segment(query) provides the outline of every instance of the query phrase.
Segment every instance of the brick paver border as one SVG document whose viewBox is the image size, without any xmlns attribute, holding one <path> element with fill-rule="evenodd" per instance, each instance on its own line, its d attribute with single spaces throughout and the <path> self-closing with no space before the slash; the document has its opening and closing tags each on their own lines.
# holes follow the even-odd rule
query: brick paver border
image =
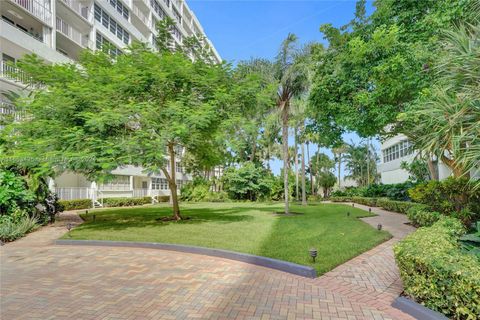
<svg viewBox="0 0 480 320">
<path fill-rule="evenodd" d="M 63 239 L 54 241 L 56 245 L 95 246 L 126 247 L 143 248 L 167 250 L 204 255 L 239 261 L 251 264 L 274 269 L 292 274 L 310 278 L 316 278 L 316 271 L 314 268 L 286 261 L 260 256 L 226 250 L 221 249 L 184 245 L 163 243 L 143 242 L 115 241 L 83 240 L 66 240 Z"/>
</svg>

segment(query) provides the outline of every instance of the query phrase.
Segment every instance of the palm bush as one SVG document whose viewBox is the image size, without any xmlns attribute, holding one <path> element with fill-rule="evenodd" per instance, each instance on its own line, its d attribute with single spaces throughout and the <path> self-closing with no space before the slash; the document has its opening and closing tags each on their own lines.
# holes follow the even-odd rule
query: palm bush
<svg viewBox="0 0 480 320">
<path fill-rule="evenodd" d="M 38 221 L 36 217 L 23 216 L 15 222 L 11 220 L 5 220 L 0 223 L 0 241 L 6 242 L 13 241 L 23 236 L 38 227 Z"/>
</svg>

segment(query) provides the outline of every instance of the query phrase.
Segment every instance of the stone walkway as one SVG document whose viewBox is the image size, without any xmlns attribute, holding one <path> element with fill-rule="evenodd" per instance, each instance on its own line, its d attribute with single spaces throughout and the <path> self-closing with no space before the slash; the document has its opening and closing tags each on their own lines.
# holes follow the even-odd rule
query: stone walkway
<svg viewBox="0 0 480 320">
<path fill-rule="evenodd" d="M 405 216 L 373 208 L 379 216 L 363 219 L 374 226 L 381 222 L 394 238 L 338 267 L 317 279 L 309 279 L 261 267 L 224 259 L 169 251 L 136 248 L 82 247 L 56 246 L 52 242 L 66 232 L 65 224 L 70 221 L 78 223 L 78 216 L 70 213 L 62 216 L 62 220 L 54 226 L 46 227 L 0 249 L 0 319 L 249 319 L 412 319 L 407 315 L 389 306 L 402 289 L 392 251 L 392 245 L 414 229 L 403 224 L 406 220 Z"/>
</svg>

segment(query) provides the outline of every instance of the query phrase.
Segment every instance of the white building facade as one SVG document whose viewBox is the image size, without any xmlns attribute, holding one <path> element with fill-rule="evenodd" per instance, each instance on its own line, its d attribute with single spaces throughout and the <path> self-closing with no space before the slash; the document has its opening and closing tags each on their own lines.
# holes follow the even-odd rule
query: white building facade
<svg viewBox="0 0 480 320">
<path fill-rule="evenodd" d="M 35 85 L 25 73 L 15 67 L 15 63 L 26 54 L 34 53 L 48 63 L 74 63 L 79 57 L 81 51 L 87 49 L 94 50 L 99 49 L 105 44 L 111 45 L 114 54 L 120 54 L 124 48 L 134 41 L 148 43 L 155 49 L 156 23 L 168 16 L 175 20 L 176 25 L 172 32 L 175 44 L 179 46 L 186 37 L 193 36 L 204 37 L 212 52 L 213 59 L 219 63 L 221 58 L 205 34 L 198 20 L 185 1 L 181 0 L 0 0 L 0 13 L 2 18 L 0 22 L 0 92 L 27 90 Z M 171 194 L 164 174 L 147 174 L 141 167 L 127 166 L 113 170 L 114 179 L 102 184 L 94 181 L 88 181 L 84 176 L 70 172 L 64 173 L 51 182 L 51 188 L 55 190 L 61 199 L 91 199 L 95 202 L 103 197 L 124 197 L 163 196 Z M 175 170 L 178 189 L 192 177 L 185 173 L 181 165 L 181 156 L 182 150 L 178 150 Z M 4 98 L 0 98 L 0 115 L 15 113 L 13 105 Z"/>
<path fill-rule="evenodd" d="M 401 168 L 402 161 L 403 162 L 411 163 L 415 158 L 419 151 L 414 150 L 406 135 L 400 134 L 384 141 L 381 145 L 381 157 L 380 162 L 377 166 L 377 170 L 381 177 L 381 183 L 386 184 L 392 184 L 405 182 L 409 177 L 409 172 Z M 437 171 L 439 180 L 445 179 L 451 175 L 451 170 L 444 164 L 440 162 L 436 162 L 435 167 Z"/>
</svg>

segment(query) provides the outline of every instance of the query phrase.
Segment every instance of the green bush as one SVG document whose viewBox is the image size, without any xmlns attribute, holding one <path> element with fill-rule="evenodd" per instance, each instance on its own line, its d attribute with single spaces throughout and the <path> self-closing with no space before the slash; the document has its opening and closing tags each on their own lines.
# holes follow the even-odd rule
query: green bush
<svg viewBox="0 0 480 320">
<path fill-rule="evenodd" d="M 423 206 L 414 206 L 407 210 L 407 216 L 414 226 L 419 227 L 426 227 L 430 226 L 436 222 L 440 219 L 441 215 L 440 213 L 434 211 L 430 211 L 427 206 Z"/>
<path fill-rule="evenodd" d="M 330 201 L 335 202 L 350 202 L 352 201 L 352 197 L 346 196 L 333 196 L 329 198 Z"/>
<path fill-rule="evenodd" d="M 36 202 L 35 193 L 28 189 L 28 187 L 24 179 L 20 176 L 11 171 L 1 170 L 0 173 L 0 215 L 4 216 L 3 219 L 13 214 L 19 210 L 28 212 L 32 212 Z"/>
<path fill-rule="evenodd" d="M 92 200 L 90 199 L 76 199 L 74 200 L 61 200 L 60 199 L 59 204 L 64 207 L 62 208 L 66 211 L 72 210 L 76 210 L 92 208 Z"/>
<path fill-rule="evenodd" d="M 157 196 L 157 200 L 162 203 L 167 202 L 169 202 L 170 198 L 170 196 L 168 195 L 166 196 Z"/>
<path fill-rule="evenodd" d="M 410 199 L 408 193 L 409 189 L 415 186 L 415 183 L 408 181 L 407 182 L 395 184 L 372 184 L 368 186 L 364 187 L 348 187 L 343 190 L 337 190 L 332 192 L 332 196 L 339 197 L 346 196 L 351 197 L 355 196 L 359 197 L 376 198 L 384 197 L 388 198 L 392 200 L 401 201 L 405 201 Z"/>
<path fill-rule="evenodd" d="M 409 194 L 413 201 L 427 205 L 432 211 L 436 211 L 446 215 L 451 215 L 460 218 L 467 227 L 480 218 L 480 189 L 475 190 L 466 178 L 454 178 L 450 177 L 442 181 L 430 181 L 419 185 L 409 190 Z"/>
<path fill-rule="evenodd" d="M 416 203 L 405 201 L 396 201 L 385 198 L 381 198 L 377 199 L 377 206 L 384 208 L 386 210 L 393 211 L 399 213 L 406 214 L 409 209 L 413 207 L 417 207 L 422 205 Z"/>
<path fill-rule="evenodd" d="M 420 228 L 395 246 L 394 251 L 396 260 L 399 267 L 406 294 L 429 308 L 443 313 L 447 316 L 454 319 L 478 319 L 480 312 L 480 263 L 474 256 L 463 253 L 458 247 L 458 239 L 464 232 L 464 228 L 458 219 L 447 217 L 443 217 L 430 227 Z"/>
<path fill-rule="evenodd" d="M 261 199 L 270 199 L 272 196 L 272 192 L 275 182 L 275 177 L 266 169 L 251 162 L 247 162 L 238 167 L 230 167 L 225 170 L 222 176 L 223 188 L 227 193 L 229 198 L 235 200 L 248 200 L 255 201 Z"/>
<path fill-rule="evenodd" d="M 377 205 L 377 200 L 376 198 L 360 197 L 352 197 L 352 200 L 353 202 L 365 205 L 372 207 L 378 206 Z"/>
<path fill-rule="evenodd" d="M 13 241 L 23 236 L 38 227 L 38 222 L 37 218 L 26 215 L 20 218 L 16 222 L 9 220 L 5 220 L 0 222 L 0 241 L 5 242 Z"/>
<path fill-rule="evenodd" d="M 103 206 L 106 207 L 116 207 L 135 206 L 140 205 L 151 204 L 152 202 L 152 198 L 148 196 L 147 197 L 131 198 L 121 198 L 123 197 L 115 198 L 104 198 L 103 201 Z"/>
</svg>

